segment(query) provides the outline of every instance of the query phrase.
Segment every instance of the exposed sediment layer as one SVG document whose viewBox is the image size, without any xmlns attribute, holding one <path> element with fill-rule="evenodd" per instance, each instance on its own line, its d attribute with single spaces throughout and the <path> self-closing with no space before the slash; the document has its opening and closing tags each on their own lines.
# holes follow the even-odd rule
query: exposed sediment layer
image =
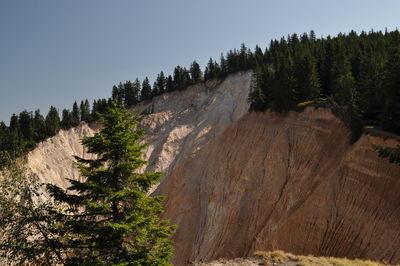
<svg viewBox="0 0 400 266">
<path fill-rule="evenodd" d="M 156 192 L 168 195 L 164 217 L 179 225 L 173 238 L 177 249 L 175 259 L 176 265 L 184 265 L 191 261 L 208 261 L 223 257 L 232 258 L 247 256 L 258 250 L 274 250 L 279 249 L 297 254 L 313 254 L 319 256 L 330 256 L 373 259 L 393 263 L 400 263 L 400 167 L 384 158 L 379 157 L 372 144 L 392 146 L 398 145 L 398 141 L 363 135 L 353 146 L 348 143 L 349 132 L 340 120 L 328 110 L 310 107 L 301 113 L 291 112 L 286 115 L 278 115 L 270 112 L 249 114 L 230 126 L 220 135 L 208 144 L 197 154 L 179 164 Z"/>
</svg>

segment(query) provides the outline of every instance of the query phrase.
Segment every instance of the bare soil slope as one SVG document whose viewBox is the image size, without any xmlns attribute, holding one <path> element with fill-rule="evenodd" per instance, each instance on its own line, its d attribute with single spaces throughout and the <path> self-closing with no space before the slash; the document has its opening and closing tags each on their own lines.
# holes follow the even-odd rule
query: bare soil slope
<svg viewBox="0 0 400 266">
<path fill-rule="evenodd" d="M 95 127 L 91 127 L 86 123 L 82 123 L 78 126 L 68 130 L 62 130 L 55 136 L 39 144 L 33 151 L 28 154 L 28 167 L 32 172 L 38 176 L 41 182 L 55 184 L 63 188 L 66 188 L 70 185 L 66 178 L 69 178 L 78 180 L 81 178 L 78 170 L 75 165 L 73 156 L 77 156 L 87 158 L 89 156 L 84 148 L 81 144 L 81 139 L 85 136 L 93 136 L 95 132 Z"/>
<path fill-rule="evenodd" d="M 328 110 L 310 107 L 301 113 L 290 112 L 286 115 L 279 115 L 269 112 L 248 114 L 230 127 L 190 158 L 180 163 L 160 186 L 157 193 L 168 194 L 165 216 L 178 225 L 178 230 L 174 237 L 177 250 L 175 260 L 176 265 L 184 265 L 192 261 L 208 261 L 223 257 L 233 258 L 251 255 L 257 250 L 273 250 L 278 249 L 299 254 L 371 259 L 396 263 L 400 263 L 400 167 L 379 157 L 372 144 L 394 146 L 400 144 L 395 140 L 386 140 L 364 135 L 352 147 L 348 143 L 349 130 Z"/>
</svg>

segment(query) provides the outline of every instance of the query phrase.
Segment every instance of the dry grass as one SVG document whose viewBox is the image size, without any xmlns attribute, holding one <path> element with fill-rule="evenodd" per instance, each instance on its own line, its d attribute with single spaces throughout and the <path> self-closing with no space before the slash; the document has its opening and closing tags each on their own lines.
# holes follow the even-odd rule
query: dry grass
<svg viewBox="0 0 400 266">
<path fill-rule="evenodd" d="M 321 265 L 344 266 L 381 266 L 386 265 L 380 263 L 367 260 L 361 260 L 357 259 L 353 260 L 345 258 L 323 257 L 305 256 L 301 256 L 295 255 L 281 251 L 263 252 L 259 251 L 255 253 L 255 256 L 262 258 L 264 265 L 276 265 L 299 266 L 314 266 Z"/>
<path fill-rule="evenodd" d="M 297 106 L 300 107 L 306 107 L 311 105 L 318 106 L 316 107 L 320 106 L 324 106 L 328 101 L 328 99 L 326 98 L 316 98 L 316 99 L 303 102 L 298 103 Z"/>
</svg>

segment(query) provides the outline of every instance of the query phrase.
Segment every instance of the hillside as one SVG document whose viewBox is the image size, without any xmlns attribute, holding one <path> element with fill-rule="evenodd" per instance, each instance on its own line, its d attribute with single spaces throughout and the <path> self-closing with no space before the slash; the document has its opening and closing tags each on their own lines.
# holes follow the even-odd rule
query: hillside
<svg viewBox="0 0 400 266">
<path fill-rule="evenodd" d="M 399 211 L 400 167 L 379 156 L 371 144 L 394 147 L 400 143 L 396 140 L 364 135 L 352 146 L 348 141 L 349 132 L 342 122 L 327 109 L 308 107 L 302 113 L 293 112 L 283 115 L 270 112 L 258 113 L 248 113 L 249 106 L 248 99 L 252 78 L 252 72 L 241 72 L 230 76 L 221 82 L 211 81 L 191 86 L 186 90 L 163 94 L 146 103 L 141 104 L 133 111 L 149 113 L 143 117 L 142 125 L 148 129 L 146 139 L 149 145 L 144 157 L 149 161 L 147 170 L 165 171 L 165 176 L 155 193 L 168 195 L 164 217 L 179 225 L 174 238 L 176 248 L 175 265 L 184 265 L 192 261 L 209 261 L 221 258 L 234 258 L 252 255 L 256 250 L 270 250 L 281 249 L 293 253 L 368 259 L 400 263 Z M 64 178 L 79 178 L 73 166 L 71 155 L 85 155 L 79 140 L 82 136 L 93 134 L 94 130 L 85 124 L 61 133 L 40 144 L 28 157 L 30 168 L 44 181 L 66 186 Z"/>
<path fill-rule="evenodd" d="M 400 142 L 363 135 L 352 147 L 348 143 L 349 132 L 338 118 L 326 109 L 307 108 L 303 113 L 290 112 L 286 117 L 269 112 L 248 114 L 230 127 L 214 140 L 202 148 L 201 152 L 178 165 L 159 188 L 158 193 L 168 194 L 165 217 L 180 225 L 175 236 L 177 251 L 176 264 L 181 265 L 189 261 L 200 260 L 208 261 L 221 257 L 233 258 L 250 255 L 255 251 L 280 249 L 298 254 L 308 254 L 381 260 L 398 263 L 400 259 L 399 214 L 400 167 L 379 157 L 371 144 L 396 145 Z"/>
</svg>

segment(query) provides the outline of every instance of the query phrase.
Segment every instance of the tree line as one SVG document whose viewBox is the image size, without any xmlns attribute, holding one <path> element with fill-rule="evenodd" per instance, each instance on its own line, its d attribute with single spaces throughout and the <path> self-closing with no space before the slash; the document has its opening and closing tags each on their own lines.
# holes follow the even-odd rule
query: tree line
<svg viewBox="0 0 400 266">
<path fill-rule="evenodd" d="M 0 152 L 6 151 L 18 156 L 24 152 L 35 147 L 35 144 L 55 135 L 61 129 L 68 129 L 78 125 L 82 121 L 91 122 L 98 119 L 98 114 L 104 113 L 107 108 L 110 104 L 112 100 L 100 99 L 94 101 L 91 109 L 88 100 L 82 101 L 79 106 L 76 101 L 72 107 L 72 112 L 68 109 L 63 109 L 60 117 L 57 107 L 51 106 L 46 116 L 42 115 L 39 109 L 34 112 L 29 112 L 25 110 L 21 112 L 18 115 L 14 114 L 10 117 L 9 127 L 4 122 L 0 122 Z"/>
<path fill-rule="evenodd" d="M 362 126 L 373 126 L 400 135 L 400 34 L 398 30 L 390 32 L 363 32 L 359 34 L 353 31 L 348 34 L 340 34 L 336 37 L 316 38 L 314 31 L 300 36 L 296 34 L 277 40 L 272 41 L 263 53 L 256 51 L 258 62 L 253 66 L 256 80 L 254 90 L 250 96 L 252 110 L 259 111 L 270 109 L 277 111 L 286 111 L 295 109 L 300 102 L 317 102 L 323 100 L 317 98 L 326 98 L 331 100 L 345 112 L 345 118 L 349 120 L 353 130 L 359 131 Z"/>
<path fill-rule="evenodd" d="M 152 86 L 148 76 L 141 82 L 137 77 L 133 82 L 129 80 L 112 87 L 111 97 L 107 99 L 101 99 L 95 100 L 91 107 L 88 100 L 81 101 L 79 105 L 76 101 L 70 110 L 65 108 L 60 112 L 56 107 L 51 106 L 46 116 L 42 115 L 40 111 L 30 112 L 25 110 L 18 114 L 11 115 L 9 127 L 4 122 L 0 122 L 0 151 L 12 152 L 17 156 L 35 147 L 36 144 L 46 139 L 55 135 L 61 129 L 67 130 L 78 125 L 81 121 L 90 122 L 96 121 L 101 113 L 102 114 L 113 102 L 130 107 L 143 101 L 147 101 L 158 95 L 168 92 L 184 90 L 187 86 L 202 82 L 216 78 L 223 78 L 230 74 L 238 71 L 250 69 L 254 64 L 254 54 L 243 43 L 240 50 L 232 50 L 227 53 L 225 57 L 222 53 L 219 64 L 211 58 L 203 71 L 197 62 L 193 61 L 188 68 L 176 66 L 171 75 L 165 75 L 163 71 L 158 74 Z M 0 159 L 0 167 L 2 163 Z"/>
<path fill-rule="evenodd" d="M 73 104 L 72 111 L 65 109 L 59 114 L 55 107 L 51 107 L 46 116 L 41 115 L 39 110 L 32 112 L 24 111 L 11 117 L 9 126 L 0 121 L 0 151 L 28 151 L 37 143 L 55 135 L 59 129 L 68 129 L 84 121 L 90 122 L 98 119 L 98 113 L 102 114 L 113 101 L 129 107 L 167 92 L 180 91 L 191 85 L 213 79 L 223 79 L 229 74 L 252 69 L 255 74 L 254 88 L 249 97 L 252 111 L 262 111 L 268 109 L 280 112 L 296 109 L 300 102 L 313 102 L 328 98 L 341 108 L 352 129 L 359 132 L 362 125 L 371 125 L 400 135 L 400 34 L 398 30 L 390 32 L 363 32 L 359 34 L 353 31 L 348 34 L 340 34 L 335 37 L 317 38 L 313 31 L 301 35 L 293 34 L 279 40 L 272 40 L 264 51 L 257 45 L 253 51 L 242 44 L 240 48 L 231 50 L 221 55 L 218 61 L 210 58 L 203 71 L 197 62 L 193 61 L 188 68 L 177 65 L 169 76 L 160 71 L 152 85 L 147 76 L 141 81 L 137 78 L 133 81 L 122 82 L 112 87 L 111 98 L 95 100 L 91 109 L 88 100 Z"/>
</svg>

